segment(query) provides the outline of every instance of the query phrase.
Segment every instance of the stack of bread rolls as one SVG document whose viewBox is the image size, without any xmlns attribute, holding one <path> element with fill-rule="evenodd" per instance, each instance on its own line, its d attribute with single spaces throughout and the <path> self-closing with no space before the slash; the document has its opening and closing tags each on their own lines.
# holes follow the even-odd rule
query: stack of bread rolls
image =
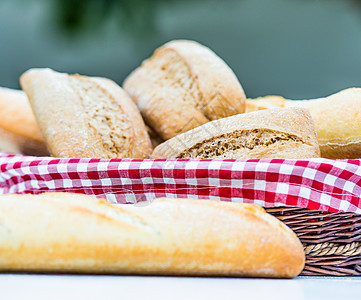
<svg viewBox="0 0 361 300">
<path fill-rule="evenodd" d="M 260 158 L 292 158 L 296 159 L 317 157 L 336 158 L 359 158 L 361 149 L 361 124 L 358 111 L 361 100 L 361 89 L 356 88 L 345 90 L 325 98 L 299 101 L 285 99 L 279 96 L 270 96 L 254 99 L 247 99 L 239 81 L 227 64 L 210 49 L 193 41 L 178 40 L 167 43 L 159 48 L 124 80 L 123 89 L 109 79 L 59 73 L 49 69 L 32 69 L 24 73 L 20 80 L 23 91 L 0 88 L 0 150 L 38 156 L 49 154 L 56 157 L 117 158 L 233 158 L 237 159 Z"/>
<path fill-rule="evenodd" d="M 256 99 L 247 99 L 239 81 L 227 64 L 208 48 L 192 41 L 172 41 L 162 46 L 127 77 L 122 88 L 109 79 L 61 73 L 48 69 L 30 69 L 21 76 L 20 81 L 23 92 L 0 88 L 0 150 L 31 155 L 50 155 L 56 157 L 97 158 L 161 158 L 232 159 L 275 158 L 303 159 L 316 157 L 347 158 L 361 157 L 361 123 L 358 111 L 361 100 L 361 89 L 349 89 L 326 98 L 306 101 L 291 101 L 278 96 L 273 96 Z M 0 270 L 33 271 L 157 274 L 227 275 L 234 276 L 293 277 L 301 272 L 305 259 L 302 246 L 293 232 L 280 222 L 253 205 L 199 201 L 162 199 L 144 207 L 118 207 L 81 195 L 61 193 L 35 195 L 0 195 Z"/>
</svg>

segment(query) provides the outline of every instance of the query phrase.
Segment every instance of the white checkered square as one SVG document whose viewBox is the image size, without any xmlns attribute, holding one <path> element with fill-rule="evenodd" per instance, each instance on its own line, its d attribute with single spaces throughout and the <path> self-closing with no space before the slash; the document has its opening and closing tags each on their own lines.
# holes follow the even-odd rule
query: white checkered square
<svg viewBox="0 0 361 300">
<path fill-rule="evenodd" d="M 294 166 L 293 165 L 285 164 L 281 164 L 279 170 L 279 172 L 280 174 L 289 175 L 293 174 L 294 170 Z"/>
<path fill-rule="evenodd" d="M 70 179 L 63 179 L 62 182 L 64 188 L 71 188 L 75 185 L 73 185 L 73 181 Z"/>
<path fill-rule="evenodd" d="M 327 174 L 324 179 L 324 183 L 329 185 L 331 186 L 335 186 L 336 180 L 339 178 L 335 176 L 330 174 Z"/>
<path fill-rule="evenodd" d="M 233 171 L 243 171 L 245 169 L 246 163 L 245 161 L 237 161 L 233 163 L 231 169 Z"/>
<path fill-rule="evenodd" d="M 37 166 L 38 174 L 40 175 L 49 174 L 48 165 L 39 165 Z"/>
<path fill-rule="evenodd" d="M 354 193 L 354 189 L 356 185 L 354 182 L 350 181 L 345 181 L 343 188 L 343 190 L 348 191 L 346 192 Z"/>
<path fill-rule="evenodd" d="M 302 186 L 301 186 L 299 190 L 299 194 L 298 196 L 306 199 L 310 199 L 311 192 L 310 188 L 309 188 Z"/>
<path fill-rule="evenodd" d="M 254 189 L 258 191 L 265 191 L 266 189 L 266 181 L 264 180 L 255 180 L 254 183 Z"/>
<path fill-rule="evenodd" d="M 56 165 L 57 172 L 60 173 L 67 173 L 68 169 L 68 167 L 67 169 L 68 165 L 63 163 L 60 163 Z"/>
<path fill-rule="evenodd" d="M 80 181 L 82 186 L 87 187 L 92 187 L 94 184 L 92 180 L 86 179 L 81 179 Z M 64 179 L 64 181 L 67 180 L 71 180 L 69 179 Z M 71 186 L 71 183 L 70 184 Z"/>
<path fill-rule="evenodd" d="M 331 200 L 332 198 L 329 194 L 323 193 L 321 193 L 320 196 L 320 202 L 321 204 L 329 206 L 331 204 Z"/>
<path fill-rule="evenodd" d="M 255 172 L 267 172 L 270 165 L 269 163 L 263 163 L 260 162 L 256 164 L 255 168 Z"/>
<path fill-rule="evenodd" d="M 341 200 L 340 203 L 339 210 L 342 211 L 347 212 L 350 206 L 350 203 L 344 200 Z"/>
<path fill-rule="evenodd" d="M 210 186 L 219 187 L 220 185 L 220 179 L 218 178 L 217 178 L 212 177 L 208 178 L 208 185 Z"/>
<path fill-rule="evenodd" d="M 142 184 L 154 184 L 153 178 L 151 177 L 142 177 L 141 180 Z"/>
<path fill-rule="evenodd" d="M 111 186 L 113 184 L 110 178 L 101 178 L 100 181 L 102 186 Z"/>
<path fill-rule="evenodd" d="M 276 193 L 280 194 L 284 194 L 287 195 L 289 191 L 289 185 L 288 183 L 280 182 L 278 184 L 277 182 Z"/>
<path fill-rule="evenodd" d="M 109 166 L 109 162 L 107 161 L 100 161 L 97 165 L 97 170 L 98 172 L 103 171 L 107 171 Z"/>
<path fill-rule="evenodd" d="M 153 161 L 149 160 L 145 160 L 141 162 L 139 166 L 139 169 L 148 170 L 152 168 L 153 166 Z"/>
<path fill-rule="evenodd" d="M 309 179 L 314 180 L 316 176 L 317 172 L 317 170 L 315 169 L 309 168 L 305 168 L 303 173 L 303 177 Z"/>
<path fill-rule="evenodd" d="M 76 171 L 80 173 L 82 173 L 87 172 L 88 168 L 88 165 L 90 164 L 84 163 L 77 163 L 76 166 Z"/>
</svg>

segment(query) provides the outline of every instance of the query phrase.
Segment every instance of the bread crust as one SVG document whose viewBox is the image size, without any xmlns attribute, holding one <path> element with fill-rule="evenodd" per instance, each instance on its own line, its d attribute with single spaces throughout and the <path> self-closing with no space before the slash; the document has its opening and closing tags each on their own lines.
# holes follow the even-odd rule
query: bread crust
<svg viewBox="0 0 361 300">
<path fill-rule="evenodd" d="M 39 195 L 0 195 L 0 271 L 110 273 L 182 275 L 214 275 L 260 277 L 293 277 L 298 275 L 304 267 L 305 256 L 302 245 L 295 234 L 285 225 L 255 205 L 180 199 L 159 199 L 144 207 L 137 207 L 129 205 L 117 206 L 79 194 L 55 193 L 47 193 Z"/>
<path fill-rule="evenodd" d="M 59 73 L 49 69 L 31 69 L 23 74 L 20 79 L 22 87 L 28 96 L 37 120 L 51 154 L 56 157 L 103 158 L 121 158 L 125 157 L 134 158 L 147 158 L 151 151 L 151 144 L 143 121 L 138 110 L 127 94 L 111 80 L 101 78 Z M 117 126 L 121 126 L 120 130 L 112 130 Z"/>
<path fill-rule="evenodd" d="M 271 96 L 260 97 L 253 99 L 247 99 L 246 102 L 246 112 L 249 112 L 261 110 L 272 108 L 277 108 L 286 107 L 286 102 L 288 101 L 284 98 L 280 96 L 270 95 Z"/>
<path fill-rule="evenodd" d="M 245 112 L 245 95 L 241 86 L 231 69 L 211 50 L 193 41 L 178 40 L 167 43 L 155 51 L 152 57 L 144 61 L 141 66 L 130 74 L 123 84 L 124 88 L 137 104 L 147 123 L 164 139 L 169 139 L 180 133 L 185 132 L 209 121 Z M 178 69 L 168 69 L 169 64 L 175 66 L 178 62 L 186 71 L 177 78 Z M 183 96 L 182 90 L 193 91 Z M 172 58 L 177 62 L 171 62 Z"/>
<path fill-rule="evenodd" d="M 0 127 L 7 131 L 34 141 L 40 142 L 44 141 L 31 108 L 25 93 L 23 91 L 4 88 L 0 87 Z"/>
<path fill-rule="evenodd" d="M 292 158 L 296 159 L 316 157 L 320 155 L 315 129 L 312 119 L 308 111 L 302 108 L 285 108 L 281 109 L 275 108 L 276 109 L 265 110 L 242 114 L 210 122 L 178 136 L 163 143 L 155 148 L 152 154 L 152 158 L 220 158 L 235 159 L 239 158 L 243 159 L 260 158 Z M 227 145 L 228 149 L 222 150 L 223 145 Z"/>
<path fill-rule="evenodd" d="M 254 99 L 247 100 L 247 107 L 248 111 L 252 110 L 265 109 L 272 107 L 302 107 L 309 110 L 314 121 L 316 129 L 322 157 L 337 159 L 346 159 L 361 158 L 361 115 L 360 111 L 361 103 L 361 88 L 349 88 L 324 98 L 305 100 L 287 100 L 279 96 L 270 96 Z M 275 97 L 279 98 L 279 101 L 275 101 Z"/>
<path fill-rule="evenodd" d="M 27 155 L 40 156 L 46 156 L 49 154 L 40 131 L 25 93 L 23 91 L 4 88 L 0 87 L 0 150 L 7 152 Z"/>
<path fill-rule="evenodd" d="M 289 107 L 295 106 L 302 107 L 309 109 L 315 124 L 321 151 L 321 156 L 326 158 L 345 159 L 361 158 L 361 88 L 350 88 L 324 98 L 298 101 L 288 100 L 286 104 Z"/>
</svg>

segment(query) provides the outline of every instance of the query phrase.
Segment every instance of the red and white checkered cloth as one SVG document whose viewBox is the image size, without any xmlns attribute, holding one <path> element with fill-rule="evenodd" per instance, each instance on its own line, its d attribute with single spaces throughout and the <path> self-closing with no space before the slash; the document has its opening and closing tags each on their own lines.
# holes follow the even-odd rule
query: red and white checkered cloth
<svg viewBox="0 0 361 300">
<path fill-rule="evenodd" d="M 104 198 L 113 203 L 134 203 L 151 200 L 159 197 L 205 199 L 250 203 L 254 203 L 265 207 L 284 206 L 292 206 L 334 212 L 340 211 L 361 213 L 361 160 L 333 160 L 320 158 L 305 160 L 266 159 L 258 160 L 153 160 L 119 159 L 106 160 L 96 159 L 61 159 L 32 157 L 4 154 L 0 155 L 0 194 L 11 193 L 39 193 L 49 191 L 61 191 L 83 193 Z"/>
</svg>

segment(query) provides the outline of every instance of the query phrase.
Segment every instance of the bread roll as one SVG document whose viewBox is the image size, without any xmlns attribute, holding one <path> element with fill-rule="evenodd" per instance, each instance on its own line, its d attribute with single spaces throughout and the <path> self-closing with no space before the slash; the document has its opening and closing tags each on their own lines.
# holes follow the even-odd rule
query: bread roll
<svg viewBox="0 0 361 300">
<path fill-rule="evenodd" d="M 14 153 L 39 156 L 48 155 L 48 152 L 42 136 L 39 129 L 27 98 L 23 91 L 4 88 L 0 88 L 0 150 Z"/>
<path fill-rule="evenodd" d="M 319 157 L 320 154 L 313 122 L 308 110 L 301 108 L 291 108 L 277 109 L 273 109 L 253 112 L 245 114 L 241 114 L 210 122 L 178 136 L 163 143 L 154 149 L 152 158 L 190 158 L 205 159 L 209 158 L 220 159 L 245 159 L 268 158 L 289 158 L 298 159 L 315 157 Z"/>
<path fill-rule="evenodd" d="M 272 95 L 270 96 L 261 97 L 254 99 L 247 99 L 246 102 L 246 112 L 249 112 L 261 110 L 272 108 L 279 108 L 286 107 L 286 104 L 287 100 L 280 96 L 276 96 Z"/>
<path fill-rule="evenodd" d="M 140 114 L 135 105 L 126 93 L 116 84 L 108 79 L 58 73 L 49 69 L 31 69 L 22 75 L 20 81 L 22 87 L 28 96 L 37 120 L 51 154 L 56 157 L 101 158 L 147 158 L 152 150 L 148 134 Z"/>
<path fill-rule="evenodd" d="M 21 148 L 20 145 L 22 142 L 21 137 L 19 141 L 19 136 L 17 136 L 6 131 L 1 128 L 0 129 L 0 152 L 5 152 L 15 154 L 22 154 Z"/>
<path fill-rule="evenodd" d="M 293 106 L 308 108 L 314 121 L 316 129 L 321 152 L 321 156 L 326 158 L 343 159 L 361 158 L 361 116 L 360 112 L 361 106 L 361 88 L 350 88 L 324 98 L 308 100 L 287 100 L 281 97 L 285 102 L 279 102 L 269 101 L 269 97 L 260 98 L 253 100 L 247 100 L 247 107 L 251 107 L 254 101 L 260 104 L 258 108 L 263 109 L 261 106 L 268 108 L 276 106 L 295 107 Z"/>
<path fill-rule="evenodd" d="M 39 195 L 0 195 L 0 271 L 108 273 L 183 275 L 212 275 L 266 277 L 293 277 L 298 275 L 304 267 L 305 256 L 302 245 L 295 234 L 285 225 L 256 205 L 218 202 L 204 200 L 200 201 L 181 199 L 159 199 L 144 207 L 138 207 L 129 205 L 117 206 L 79 194 L 57 193 L 46 193 Z"/>
<path fill-rule="evenodd" d="M 245 95 L 241 86 L 231 69 L 213 52 L 204 46 L 192 41 L 179 40 L 170 42 L 157 49 L 151 58 L 144 61 L 140 67 L 130 74 L 124 83 L 124 88 L 137 104 L 147 124 L 165 140 L 187 131 L 210 121 L 244 112 L 245 108 Z"/>
</svg>

